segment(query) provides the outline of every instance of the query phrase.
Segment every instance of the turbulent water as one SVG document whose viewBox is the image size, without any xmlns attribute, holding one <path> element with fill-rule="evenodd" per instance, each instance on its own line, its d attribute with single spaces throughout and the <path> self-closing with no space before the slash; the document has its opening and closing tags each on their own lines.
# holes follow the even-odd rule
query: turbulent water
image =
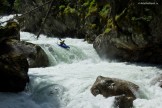
<svg viewBox="0 0 162 108">
<path fill-rule="evenodd" d="M 100 95 L 95 97 L 91 94 L 90 89 L 92 85 L 95 81 L 97 76 L 101 75 L 107 77 L 119 78 L 130 81 L 140 86 L 141 95 L 133 102 L 135 108 L 162 108 L 162 89 L 156 85 L 150 85 L 150 81 L 156 76 L 162 73 L 162 71 L 154 66 L 150 66 L 130 64 L 125 62 L 120 63 L 116 62 L 111 62 L 100 60 L 92 45 L 85 42 L 81 39 L 76 39 L 66 38 L 65 40 L 66 44 L 70 46 L 70 50 L 64 49 L 57 45 L 59 39 L 55 38 L 46 38 L 46 36 L 41 35 L 38 41 L 34 35 L 26 32 L 21 32 L 21 40 L 25 40 L 33 43 L 38 44 L 44 49 L 48 56 L 50 61 L 51 66 L 44 68 L 33 68 L 29 69 L 30 82 L 28 86 L 26 91 L 19 93 L 15 94 L 11 93 L 0 93 L 0 108 L 113 108 L 114 97 L 105 98 Z"/>
</svg>

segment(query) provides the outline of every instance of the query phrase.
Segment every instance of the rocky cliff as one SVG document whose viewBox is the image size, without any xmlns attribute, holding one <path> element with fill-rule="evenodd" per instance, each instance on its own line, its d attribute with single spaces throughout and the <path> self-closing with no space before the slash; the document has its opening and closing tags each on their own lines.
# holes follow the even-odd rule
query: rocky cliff
<svg viewBox="0 0 162 108">
<path fill-rule="evenodd" d="M 123 61 L 140 62 L 152 63 L 157 64 L 162 63 L 162 30 L 162 14 L 160 10 L 162 9 L 161 1 L 157 2 L 153 1 L 136 2 L 132 0 L 127 3 L 128 5 L 120 13 L 116 13 L 114 17 L 115 17 L 115 23 L 112 21 L 110 21 L 114 18 L 107 19 L 110 20 L 107 24 L 106 29 L 107 27 L 107 32 L 102 34 L 97 37 L 94 43 L 94 47 L 97 51 L 100 56 L 106 58 L 111 59 L 115 59 Z"/>
</svg>

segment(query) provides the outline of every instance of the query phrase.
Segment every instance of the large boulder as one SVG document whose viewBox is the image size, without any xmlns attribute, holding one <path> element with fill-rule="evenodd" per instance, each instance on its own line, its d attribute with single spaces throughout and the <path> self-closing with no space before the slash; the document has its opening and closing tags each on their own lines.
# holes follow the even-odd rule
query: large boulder
<svg viewBox="0 0 162 108">
<path fill-rule="evenodd" d="M 29 64 L 29 68 L 40 67 L 44 67 L 49 66 L 49 62 L 47 54 L 46 54 L 42 48 L 38 45 L 31 43 L 23 41 L 19 41 L 14 39 L 10 40 L 9 40 L 6 42 L 8 46 L 9 46 L 14 49 L 15 49 L 16 52 L 15 53 L 19 52 L 20 53 L 21 53 L 26 57 Z"/>
<path fill-rule="evenodd" d="M 135 84 L 131 82 L 115 78 L 104 77 L 102 76 L 98 76 L 95 82 L 91 88 L 91 93 L 95 96 L 100 95 L 98 94 L 102 95 L 107 98 L 107 97 L 114 96 L 115 96 L 114 107 L 117 108 L 132 108 L 133 106 L 133 100 L 137 99 L 136 98 L 136 95 L 139 88 L 140 87 Z"/>
<path fill-rule="evenodd" d="M 19 52 L 15 53 L 17 51 L 12 47 L 10 47 L 10 46 L 6 44 L 6 41 L 2 43 L 0 43 L 0 50 L 1 48 L 0 57 L 0 75 L 0 92 L 19 92 L 24 90 L 26 85 L 29 81 L 29 77 L 27 73 L 28 71 L 29 66 L 26 58 L 23 54 Z"/>
<path fill-rule="evenodd" d="M 102 76 L 98 76 L 96 80 L 91 89 L 91 93 L 95 96 L 99 95 L 100 94 L 107 98 L 107 97 L 114 96 L 123 95 L 123 94 L 128 97 L 132 97 L 134 99 L 136 98 L 135 94 L 136 94 L 139 88 L 140 87 L 135 84 L 131 82 L 115 78 L 104 77 Z"/>
<path fill-rule="evenodd" d="M 135 45 L 133 41 L 133 44 L 132 41 L 128 39 L 128 42 L 127 40 L 127 36 L 125 35 L 120 36 L 122 37 L 117 37 L 118 34 L 114 29 L 107 34 L 102 34 L 98 36 L 93 44 L 93 45 L 97 52 L 101 57 L 102 58 L 112 60 L 117 59 L 115 60 L 121 61 L 138 62 L 148 63 L 157 64 L 161 64 L 162 62 L 162 45 L 159 43 L 146 44 L 147 42 L 143 40 L 138 40 L 141 41 L 140 45 Z"/>
<path fill-rule="evenodd" d="M 47 55 L 42 48 L 38 45 L 31 43 L 27 42 L 24 42 L 22 43 L 26 45 L 23 46 L 23 50 L 24 54 L 28 57 L 27 58 L 29 65 L 30 68 L 39 67 L 46 67 L 50 65 L 49 62 L 48 56 Z"/>
<path fill-rule="evenodd" d="M 14 40 L 15 41 L 18 43 L 20 43 L 20 35 L 19 31 L 20 29 L 19 24 L 18 24 L 15 22 L 8 22 L 6 26 L 2 27 L 1 25 L 0 30 L 0 67 L 0 88 L 0 92 L 19 92 L 24 90 L 26 85 L 29 81 L 28 70 L 29 67 L 28 62 L 26 57 L 21 50 L 16 47 L 12 44 Z"/>
<path fill-rule="evenodd" d="M 20 40 L 20 34 L 19 30 L 20 32 L 20 27 L 18 23 L 13 21 L 9 21 L 6 25 L 7 26 L 0 26 L 0 43 L 6 39 L 15 39 Z"/>
</svg>

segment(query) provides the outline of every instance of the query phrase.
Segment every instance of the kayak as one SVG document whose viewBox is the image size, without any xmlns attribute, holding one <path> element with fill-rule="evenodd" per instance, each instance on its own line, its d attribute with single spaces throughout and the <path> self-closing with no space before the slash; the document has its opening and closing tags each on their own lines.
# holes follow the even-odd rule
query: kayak
<svg viewBox="0 0 162 108">
<path fill-rule="evenodd" d="M 68 45 L 64 44 L 63 45 L 59 44 L 58 43 L 59 46 L 66 49 L 70 49 L 70 47 Z"/>
</svg>

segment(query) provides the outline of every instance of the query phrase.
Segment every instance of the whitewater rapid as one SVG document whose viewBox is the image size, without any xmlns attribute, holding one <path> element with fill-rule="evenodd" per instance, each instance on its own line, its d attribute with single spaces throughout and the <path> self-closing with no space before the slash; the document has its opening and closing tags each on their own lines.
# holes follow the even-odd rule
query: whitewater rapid
<svg viewBox="0 0 162 108">
<path fill-rule="evenodd" d="M 94 49 L 92 44 L 89 44 L 81 39 L 76 39 L 66 38 L 64 39 L 67 45 L 71 46 L 70 50 L 63 49 L 57 45 L 59 39 L 55 38 L 48 38 L 42 34 L 38 40 L 37 40 L 35 35 L 25 32 L 21 32 L 21 40 L 23 40 L 37 44 L 41 46 L 47 54 L 49 58 L 51 64 L 49 67 L 33 68 L 29 69 L 30 82 L 27 88 L 24 92 L 13 94 L 15 93 L 0 93 L 0 108 L 113 108 L 114 97 L 105 98 L 100 95 L 95 97 L 91 94 L 90 89 L 95 81 L 97 76 L 101 75 L 107 77 L 118 78 L 130 81 L 140 86 L 140 89 L 143 97 L 138 98 L 133 102 L 135 108 L 162 108 L 162 89 L 157 85 L 159 84 L 154 85 L 150 85 L 150 82 L 153 78 L 162 73 L 161 70 L 154 66 L 131 64 L 124 62 L 104 61 L 100 59 Z"/>
</svg>

